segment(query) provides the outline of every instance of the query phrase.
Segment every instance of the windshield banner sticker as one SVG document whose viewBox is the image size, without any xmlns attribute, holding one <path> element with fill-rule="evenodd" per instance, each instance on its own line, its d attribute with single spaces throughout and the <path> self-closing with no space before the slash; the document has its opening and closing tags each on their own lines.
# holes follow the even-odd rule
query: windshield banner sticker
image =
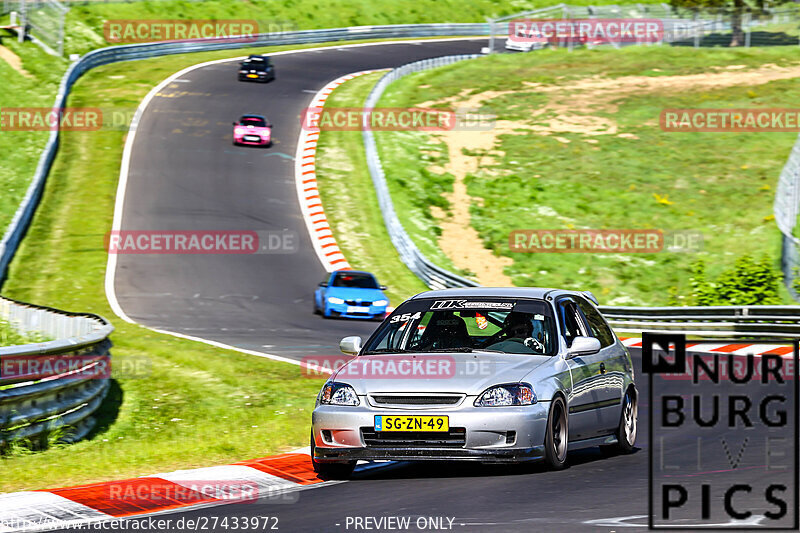
<svg viewBox="0 0 800 533">
<path fill-rule="evenodd" d="M 457 300 L 435 300 L 430 308 L 431 310 L 446 309 L 486 309 L 509 310 L 513 309 L 515 303 L 511 302 L 487 302 L 479 301 Z"/>
</svg>

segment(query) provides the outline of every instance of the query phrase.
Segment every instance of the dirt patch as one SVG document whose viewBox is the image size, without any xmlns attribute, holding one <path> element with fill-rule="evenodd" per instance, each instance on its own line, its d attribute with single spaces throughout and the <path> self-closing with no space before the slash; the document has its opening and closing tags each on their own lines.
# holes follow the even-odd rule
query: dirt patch
<svg viewBox="0 0 800 533">
<path fill-rule="evenodd" d="M 800 64 L 784 67 L 769 64 L 755 69 L 746 70 L 742 65 L 723 67 L 708 73 L 677 76 L 627 76 L 612 79 L 596 76 L 554 85 L 546 85 L 535 82 L 522 82 L 527 89 L 520 90 L 475 92 L 471 89 L 464 89 L 458 95 L 440 100 L 421 103 L 419 107 L 445 105 L 454 107 L 479 108 L 492 99 L 510 94 L 547 93 L 553 96 L 545 106 L 532 110 L 530 123 L 502 120 L 497 120 L 491 131 L 448 131 L 435 134 L 448 147 L 449 161 L 445 166 L 431 166 L 430 170 L 438 173 L 449 172 L 455 177 L 453 192 L 445 195 L 452 208 L 449 214 L 432 206 L 432 214 L 439 220 L 442 233 L 438 244 L 457 267 L 473 272 L 483 286 L 511 286 L 511 280 L 502 270 L 514 262 L 509 257 L 498 257 L 485 247 L 477 232 L 471 227 L 469 208 L 473 200 L 467 192 L 465 177 L 494 162 L 494 155 L 504 155 L 496 149 L 500 135 L 533 133 L 543 135 L 553 135 L 557 141 L 567 144 L 569 140 L 556 134 L 563 133 L 579 133 L 590 136 L 613 135 L 624 138 L 637 139 L 636 135 L 629 133 L 619 133 L 616 121 L 607 117 L 595 116 L 594 112 L 613 113 L 619 108 L 617 102 L 627 96 L 635 94 L 721 88 L 740 85 L 758 85 L 774 81 L 800 77 Z M 482 155 L 465 155 L 465 149 L 473 154 L 478 153 Z"/>
<path fill-rule="evenodd" d="M 0 46 L 0 59 L 1 59 L 8 63 L 11 67 L 22 75 L 28 78 L 34 77 L 22 67 L 22 62 L 20 58 L 13 52 L 9 49 L 1 45 Z"/>
</svg>

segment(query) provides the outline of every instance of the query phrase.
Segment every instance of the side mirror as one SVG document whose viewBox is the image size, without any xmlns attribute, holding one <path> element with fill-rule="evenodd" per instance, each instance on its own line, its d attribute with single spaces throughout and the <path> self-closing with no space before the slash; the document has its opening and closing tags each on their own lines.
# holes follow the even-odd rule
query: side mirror
<svg viewBox="0 0 800 533">
<path fill-rule="evenodd" d="M 327 281 L 323 281 L 318 284 L 319 287 L 328 287 L 328 283 Z"/>
<path fill-rule="evenodd" d="M 339 344 L 341 352 L 348 355 L 357 355 L 361 350 L 362 345 L 362 341 L 361 337 L 357 336 L 349 336 L 342 339 Z"/>
<path fill-rule="evenodd" d="M 233 122 L 232 124 L 233 126 L 237 126 L 238 125 L 237 122 Z"/>
<path fill-rule="evenodd" d="M 380 285 L 379 288 L 379 290 L 384 291 L 388 289 L 389 288 L 385 285 Z"/>
<path fill-rule="evenodd" d="M 599 352 L 601 348 L 600 341 L 593 337 L 578 336 L 573 339 L 572 344 L 567 353 L 567 357 L 570 358 L 581 355 L 590 355 Z"/>
</svg>

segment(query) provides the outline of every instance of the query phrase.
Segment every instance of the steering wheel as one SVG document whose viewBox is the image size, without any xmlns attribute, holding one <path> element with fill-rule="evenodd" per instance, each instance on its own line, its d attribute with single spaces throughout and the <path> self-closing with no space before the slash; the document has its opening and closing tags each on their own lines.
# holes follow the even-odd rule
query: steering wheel
<svg viewBox="0 0 800 533">
<path fill-rule="evenodd" d="M 538 350 L 542 353 L 545 353 L 546 349 L 543 343 L 537 339 L 533 337 L 527 337 L 523 342 L 524 345 L 529 348 Z"/>
</svg>

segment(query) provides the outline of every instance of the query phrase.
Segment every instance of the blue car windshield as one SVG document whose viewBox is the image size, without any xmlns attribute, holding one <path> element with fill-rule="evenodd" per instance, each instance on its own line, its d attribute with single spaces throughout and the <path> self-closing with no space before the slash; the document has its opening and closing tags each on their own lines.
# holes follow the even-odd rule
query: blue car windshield
<svg viewBox="0 0 800 533">
<path fill-rule="evenodd" d="M 374 277 L 368 274 L 343 273 L 339 273 L 334 278 L 332 285 L 334 287 L 362 288 L 367 289 L 378 289 L 379 287 Z"/>
<path fill-rule="evenodd" d="M 364 353 L 444 352 L 492 351 L 513 354 L 554 355 L 557 347 L 555 322 L 547 304 L 530 302 L 510 303 L 504 308 L 493 305 L 502 302 L 469 302 L 465 300 L 453 300 L 468 308 L 420 309 L 415 306 L 400 306 L 367 343 Z M 481 303 L 487 303 L 487 307 L 481 307 Z"/>
</svg>

